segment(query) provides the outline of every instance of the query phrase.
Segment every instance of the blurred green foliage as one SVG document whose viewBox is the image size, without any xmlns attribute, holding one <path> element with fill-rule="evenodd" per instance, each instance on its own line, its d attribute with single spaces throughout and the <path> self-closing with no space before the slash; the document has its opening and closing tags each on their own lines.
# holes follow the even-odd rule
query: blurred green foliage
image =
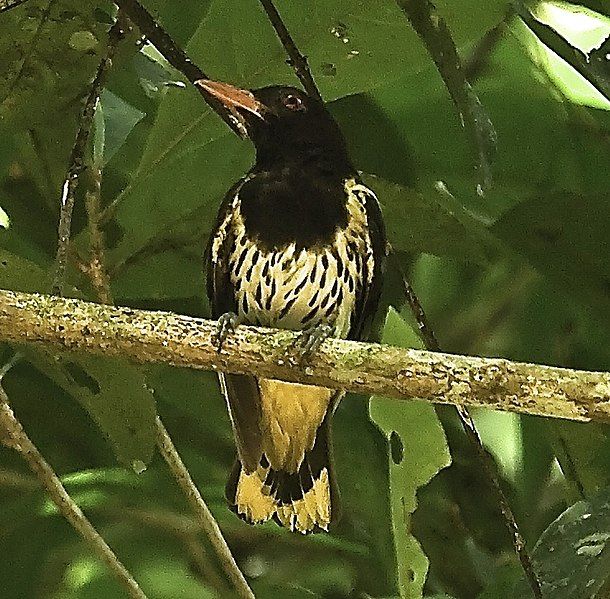
<svg viewBox="0 0 610 599">
<path fill-rule="evenodd" d="M 517 18 L 508 18 L 508 1 L 444 0 L 435 4 L 451 30 L 472 84 L 499 135 L 492 190 L 477 196 L 474 154 L 438 72 L 395 1 L 324 0 L 310 4 L 277 0 L 278 7 L 345 134 L 355 162 L 382 202 L 391 240 L 445 350 L 590 369 L 610 368 L 610 174 L 610 103 L 547 51 Z M 29 351 L 2 381 L 19 418 L 72 493 L 152 599 L 232 596 L 221 569 L 159 457 L 153 454 L 152 424 L 156 406 L 258 597 L 404 597 L 505 598 L 528 595 L 497 506 L 451 409 L 349 396 L 334 418 L 334 445 L 344 517 L 331 534 L 300 537 L 273 526 L 247 527 L 226 509 L 222 491 L 234 454 L 228 418 L 212 374 Z M 96 115 L 91 154 L 104 166 L 101 193 L 113 297 L 118 304 L 207 315 L 200 256 L 222 195 L 252 162 L 252 147 L 236 137 L 149 45 L 142 47 L 133 33 L 119 47 Z M 32 291 L 49 289 L 61 192 L 82 100 L 95 73 L 116 9 L 107 1 L 30 0 L 0 15 L 0 287 Z M 607 427 L 480 411 L 475 416 L 485 444 L 497 462 L 503 483 L 551 598 L 607 597 L 609 582 L 610 433 Z M 124 592 L 56 512 L 16 454 L 4 448 L 0 452 L 0 574 L 3 599 L 119 598 Z M 256 0 L 181 2 L 148 0 L 145 4 L 209 76 L 246 86 L 296 82 L 283 50 Z M 417 347 L 414 323 L 402 296 L 400 276 L 390 267 L 384 292 L 383 340 Z M 69 271 L 71 295 L 95 298 L 81 267 L 89 259 L 89 237 L 81 188 L 74 218 L 74 248 Z M 590 41 L 592 30 L 608 37 L 609 20 L 599 15 L 579 32 Z M 592 15 L 574 5 L 558 28 Z M 495 44 L 482 43 L 502 21 Z M 3 365 L 13 354 L 12 347 L 0 350 Z M 603 2 L 582 3 L 601 12 Z"/>
</svg>

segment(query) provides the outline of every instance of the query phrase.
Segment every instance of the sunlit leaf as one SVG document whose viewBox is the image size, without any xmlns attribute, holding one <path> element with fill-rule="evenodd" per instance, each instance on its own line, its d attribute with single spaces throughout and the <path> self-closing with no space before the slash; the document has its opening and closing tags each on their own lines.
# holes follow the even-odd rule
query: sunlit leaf
<svg viewBox="0 0 610 599">
<path fill-rule="evenodd" d="M 8 229 L 10 225 L 10 219 L 6 212 L 0 207 L 0 227 L 5 228 L 3 229 Z"/>
<path fill-rule="evenodd" d="M 443 430 L 433 407 L 429 403 L 421 401 L 406 402 L 376 396 L 371 398 L 369 410 L 372 418 L 387 436 L 389 444 L 390 488 L 394 540 L 398 562 L 398 574 L 402 597 L 421 597 L 428 568 L 428 561 L 418 541 L 412 536 L 410 528 L 411 516 L 417 505 L 417 490 L 429 482 L 440 470 L 452 463 Z M 416 335 L 392 308 L 388 313 L 381 342 L 406 347 L 422 347 Z"/>
</svg>

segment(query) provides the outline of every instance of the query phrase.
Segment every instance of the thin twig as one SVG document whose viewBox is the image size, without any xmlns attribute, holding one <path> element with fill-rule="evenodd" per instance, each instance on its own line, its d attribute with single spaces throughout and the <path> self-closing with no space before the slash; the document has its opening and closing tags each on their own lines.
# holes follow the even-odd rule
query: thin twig
<svg viewBox="0 0 610 599">
<path fill-rule="evenodd" d="M 234 559 L 217 523 L 194 483 L 189 472 L 182 461 L 170 437 L 161 420 L 157 416 L 157 445 L 162 455 L 169 466 L 172 473 L 189 502 L 203 529 L 207 535 L 219 558 L 225 571 L 234 585 L 239 597 L 246 599 L 253 599 L 254 595 Z"/>
<path fill-rule="evenodd" d="M 79 121 L 79 127 L 70 158 L 70 165 L 62 187 L 62 191 L 58 232 L 58 244 L 52 290 L 53 294 L 62 295 L 64 286 L 71 232 L 72 216 L 74 207 L 76 190 L 80 176 L 85 168 L 84 156 L 92 127 L 93 119 L 105 77 L 106 73 L 109 68 L 118 43 L 124 37 L 124 22 L 119 18 L 110 30 L 106 53 L 100 62 L 94 79 L 83 107 Z"/>
<path fill-rule="evenodd" d="M 463 68 L 466 80 L 473 84 L 488 67 L 490 58 L 500 41 L 508 30 L 508 23 L 513 17 L 515 13 L 514 7 L 511 5 L 503 19 L 496 25 L 487 31 L 477 44 L 473 51 L 465 62 Z"/>
<path fill-rule="evenodd" d="M 260 0 L 261 3 L 268 17 L 289 57 L 289 63 L 293 68 L 308 95 L 322 102 L 322 98 L 311 72 L 305 56 L 301 54 L 292 38 L 275 6 L 271 0 Z"/>
<path fill-rule="evenodd" d="M 156 417 L 156 444 L 162 456 L 167 464 L 179 487 L 187 499 L 195 516 L 214 550 L 218 559 L 229 579 L 234 586 L 238 596 L 244 599 L 251 599 L 255 597 L 238 565 L 235 560 L 219 526 L 178 453 L 167 430 L 163 424 L 159 416 Z"/>
<path fill-rule="evenodd" d="M 190 368 L 222 371 L 391 397 L 488 408 L 584 421 L 610 422 L 610 373 L 593 372 L 514 362 L 502 359 L 462 356 L 336 339 L 326 339 L 304 369 L 299 367 L 299 356 L 295 349 L 300 332 L 241 325 L 225 342 L 220 353 L 216 344 L 217 322 L 168 313 L 106 306 L 80 300 L 0 290 L 0 341 L 16 344 L 31 344 L 126 359 L 141 363 L 161 363 Z"/>
<path fill-rule="evenodd" d="M 238 122 L 232 114 L 217 99 L 196 83 L 198 80 L 209 78 L 200 67 L 191 60 L 183 49 L 178 46 L 167 32 L 158 24 L 150 13 L 136 0 L 117 0 L 116 3 L 120 8 L 139 29 L 148 40 L 172 66 L 184 75 L 189 82 L 195 86 L 209 106 L 219 115 L 236 134 L 242 135 Z"/>
<path fill-rule="evenodd" d="M 62 515 L 85 541 L 96 555 L 107 565 L 132 599 L 147 599 L 145 595 L 131 575 L 123 565 L 106 542 L 91 524 L 80 508 L 70 496 L 57 476 L 25 432 L 21 424 L 15 416 L 9 404 L 9 400 L 3 388 L 0 385 L 0 426 L 8 436 L 9 446 L 19 452 L 35 474 L 57 508 Z"/>
<path fill-rule="evenodd" d="M 426 47 L 442 78 L 460 115 L 463 124 L 477 154 L 479 177 L 477 191 L 481 196 L 491 187 L 492 179 L 491 165 L 496 146 L 496 132 L 477 95 L 466 78 L 456 47 L 446 23 L 435 11 L 432 3 L 427 0 L 397 0 L 398 4 L 409 20 L 412 26 Z"/>
<path fill-rule="evenodd" d="M 156 422 L 156 445 L 165 460 L 179 487 L 183 491 L 218 558 L 239 596 L 250 599 L 254 596 L 234 559 L 218 525 L 181 459 L 161 419 L 157 415 Z M 104 259 L 105 249 L 104 239 L 99 229 L 100 212 L 99 189 L 101 174 L 98 169 L 98 174 L 93 190 L 88 196 L 87 209 L 91 239 L 92 265 L 88 272 L 99 299 L 104 304 L 112 304 L 109 276 Z M 195 550 L 194 546 L 190 542 L 190 549 Z"/>
<path fill-rule="evenodd" d="M 514 515 L 506 497 L 502 489 L 495 465 L 492 458 L 485 449 L 469 410 L 463 406 L 456 405 L 456 410 L 463 428 L 473 447 L 498 503 L 506 525 L 509 531 L 514 549 L 534 595 L 537 599 L 541 599 L 542 595 L 540 583 Z M 423 308 L 411 285 L 400 268 L 407 302 L 416 320 L 424 344 L 427 349 L 434 352 L 440 352 L 440 346 Z"/>
<path fill-rule="evenodd" d="M 420 334 L 425 346 L 429 351 L 440 352 L 440 346 L 434 332 L 429 323 L 426 315 L 421 304 L 412 287 L 406 277 L 401 271 L 402 280 L 406 299 L 416 321 Z"/>
<path fill-rule="evenodd" d="M 193 519 L 170 511 L 134 509 L 126 508 L 118 509 L 114 508 L 106 512 L 112 516 L 127 519 L 172 535 L 181 542 L 188 553 L 192 564 L 196 567 L 202 580 L 206 585 L 211 586 L 222 596 L 227 596 L 228 586 L 226 580 L 217 570 L 216 564 L 211 563 L 210 556 L 199 540 L 198 535 L 201 531 L 201 525 Z"/>
<path fill-rule="evenodd" d="M 106 304 L 112 304 L 113 302 L 105 256 L 106 256 L 104 235 L 100 226 L 101 204 L 100 206 L 101 174 L 100 166 L 94 165 L 91 170 L 91 187 L 86 191 L 85 204 L 87 213 L 90 242 L 90 259 L 86 267 L 88 276 L 100 302 Z"/>
<path fill-rule="evenodd" d="M 516 519 L 508 501 L 502 489 L 493 459 L 485 449 L 470 413 L 467 409 L 461 406 L 455 406 L 463 428 L 476 450 L 480 462 L 484 469 L 487 478 L 491 485 L 505 522 L 511 536 L 512 543 L 534 597 L 538 599 L 542 599 L 541 585 L 533 563 L 527 549 L 525 541 L 519 529 Z"/>
</svg>

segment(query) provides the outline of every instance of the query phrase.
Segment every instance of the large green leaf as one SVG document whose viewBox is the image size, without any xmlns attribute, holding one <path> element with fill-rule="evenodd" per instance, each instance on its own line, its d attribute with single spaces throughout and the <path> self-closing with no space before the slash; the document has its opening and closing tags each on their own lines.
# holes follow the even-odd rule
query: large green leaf
<svg viewBox="0 0 610 599">
<path fill-rule="evenodd" d="M 340 404 L 333 418 L 332 433 L 334 462 L 339 486 L 341 518 L 331 533 L 343 542 L 349 542 L 366 547 L 369 552 L 354 560 L 358 571 L 354 575 L 358 582 L 355 587 L 372 596 L 393 596 L 398 593 L 397 564 L 396 548 L 393 543 L 389 489 L 390 482 L 387 458 L 387 439 L 371 421 L 368 409 L 368 400 L 348 395 Z"/>
<path fill-rule="evenodd" d="M 610 590 L 610 488 L 606 488 L 590 500 L 578 502 L 569 508 L 547 528 L 540 538 L 535 548 L 533 556 L 538 566 L 543 585 L 544 596 L 550 599 L 604 599 Z"/>
<path fill-rule="evenodd" d="M 439 471 L 452 463 L 443 429 L 433 407 L 429 403 L 421 401 L 406 402 L 376 396 L 371 398 L 369 410 L 372 418 L 387 436 L 389 443 L 390 489 L 394 538 L 398 563 L 398 575 L 402 597 L 413 598 L 421 597 L 428 568 L 428 560 L 416 539 L 411 534 L 411 515 L 415 511 L 417 490 L 428 483 Z M 390 309 L 386 321 L 382 338 L 382 342 L 405 347 L 421 347 L 421 343 L 413 331 L 394 310 Z"/>
<path fill-rule="evenodd" d="M 106 164 L 122 146 L 131 131 L 140 120 L 146 115 L 142 112 L 108 90 L 104 90 L 101 95 L 97 113 L 101 115 L 101 122 L 99 128 L 103 125 L 104 135 L 101 154 L 103 158 L 95 161 L 102 165 Z"/>
<path fill-rule="evenodd" d="M 165 251 L 142 258 L 127 266 L 118 273 L 113 284 L 113 289 L 117 302 L 128 303 L 145 299 L 149 300 L 162 300 L 180 298 L 201 298 L 204 288 L 204 282 L 201 256 L 192 257 L 177 251 Z M 200 254 L 203 253 L 201 240 L 200 242 Z"/>
<path fill-rule="evenodd" d="M 0 120 L 30 128 L 61 113 L 65 119 L 66 106 L 73 106 L 78 112 L 78 101 L 84 94 L 94 75 L 101 57 L 106 51 L 108 29 L 114 10 L 111 3 L 105 0 L 84 3 L 77 0 L 32 0 L 3 14 L 0 20 Z"/>
<path fill-rule="evenodd" d="M 60 387 L 81 403 L 108 438 L 118 458 L 122 463 L 139 470 L 149 463 L 153 453 L 155 438 L 155 402 L 151 391 L 147 386 L 142 368 L 131 365 L 125 360 L 120 361 L 65 352 L 39 350 L 26 346 L 21 349 L 28 360 Z M 33 292 L 43 290 L 48 279 L 47 273 L 34 263 L 0 249 L 0 288 Z"/>
<path fill-rule="evenodd" d="M 3 249 L 0 249 L 0 288 L 31 293 L 35 292 L 39 292 L 45 287 L 45 283 L 50 284 L 50 278 L 48 274 L 36 264 L 28 260 Z M 0 240 L 2 234 L 0 231 Z"/>
<path fill-rule="evenodd" d="M 144 163 L 137 174 L 117 200 L 116 221 L 122 231 L 122 238 L 109 254 L 112 261 L 121 262 L 136 253 L 153 240 L 157 238 L 177 222 L 188 218 L 191 213 L 202 208 L 206 209 L 206 222 L 211 226 L 212 220 L 225 193 L 249 166 L 248 146 L 230 134 L 212 112 L 206 112 L 191 123 L 192 132 L 186 132 L 165 149 L 164 154 L 149 164 Z M 169 94 L 175 94 L 174 90 L 169 90 Z M 200 126 L 203 122 L 210 127 Z M 195 96 L 197 102 L 202 101 Z"/>
<path fill-rule="evenodd" d="M 35 351 L 30 348 L 24 348 L 25 356 L 32 364 L 83 405 L 108 439 L 120 463 L 139 471 L 143 470 L 152 458 L 155 441 L 155 402 L 152 392 L 146 385 L 145 377 L 141 367 L 132 366 L 124 360 L 110 359 L 67 353 Z"/>
<path fill-rule="evenodd" d="M 602 488 L 610 485 L 610 471 L 608 467 L 610 460 L 610 427 L 599 423 L 580 423 L 565 421 L 549 422 L 550 436 L 558 461 L 566 479 L 572 486 L 573 496 L 587 498 L 597 493 Z"/>
<path fill-rule="evenodd" d="M 498 245 L 482 224 L 470 214 L 451 196 L 440 189 L 425 196 L 415 190 L 371 176 L 364 176 L 364 180 L 376 193 L 380 201 L 387 226 L 388 237 L 396 250 L 410 252 L 415 254 L 426 253 L 443 256 L 449 256 L 455 259 L 480 263 L 488 263 Z"/>
<path fill-rule="evenodd" d="M 516 207 L 504 215 L 494 227 L 495 232 L 514 247 L 515 251 L 524 255 L 529 262 L 550 281 L 562 287 L 567 294 L 586 302 L 601 316 L 610 312 L 610 264 L 607 252 L 603 250 L 607 243 L 607 235 L 610 228 L 610 195 L 589 194 L 583 195 L 560 190 L 543 193 Z"/>
</svg>

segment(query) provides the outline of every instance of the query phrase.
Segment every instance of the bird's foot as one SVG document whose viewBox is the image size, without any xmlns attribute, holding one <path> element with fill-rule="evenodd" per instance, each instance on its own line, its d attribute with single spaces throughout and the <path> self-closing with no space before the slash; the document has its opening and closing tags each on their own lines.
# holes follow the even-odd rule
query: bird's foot
<svg viewBox="0 0 610 599">
<path fill-rule="evenodd" d="M 333 331 L 333 327 L 325 323 L 321 323 L 304 330 L 296 342 L 296 347 L 301 362 L 308 360 L 318 349 L 323 342 L 328 338 L 332 336 Z"/>
<path fill-rule="evenodd" d="M 222 350 L 223 345 L 229 335 L 234 333 L 239 323 L 239 318 L 237 314 L 233 312 L 226 312 L 219 317 L 217 323 L 217 328 L 214 340 L 218 353 Z"/>
</svg>

